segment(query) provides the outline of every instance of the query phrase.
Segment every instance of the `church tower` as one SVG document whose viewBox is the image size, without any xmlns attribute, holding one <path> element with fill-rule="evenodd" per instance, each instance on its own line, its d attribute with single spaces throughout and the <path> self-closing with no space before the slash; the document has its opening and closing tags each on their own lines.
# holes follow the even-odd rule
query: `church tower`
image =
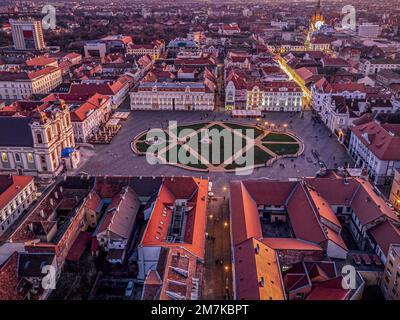
<svg viewBox="0 0 400 320">
<path fill-rule="evenodd" d="M 314 12 L 310 19 L 308 33 L 307 32 L 307 37 L 305 43 L 305 47 L 309 49 L 311 39 L 314 32 L 320 29 L 325 23 L 325 19 L 322 13 L 321 8 L 321 2 L 322 1 L 318 0 L 318 2 Z"/>
<path fill-rule="evenodd" d="M 320 29 L 325 23 L 325 20 L 323 15 L 321 11 L 321 2 L 322 1 L 318 0 L 318 2 L 313 15 L 312 16 L 310 20 L 309 28 L 311 32 L 313 32 Z"/>
</svg>

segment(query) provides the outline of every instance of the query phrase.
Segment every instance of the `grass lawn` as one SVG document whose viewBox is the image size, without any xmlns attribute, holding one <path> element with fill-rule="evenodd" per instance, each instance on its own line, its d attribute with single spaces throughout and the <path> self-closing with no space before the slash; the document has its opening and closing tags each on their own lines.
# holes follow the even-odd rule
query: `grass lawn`
<svg viewBox="0 0 400 320">
<path fill-rule="evenodd" d="M 255 148 L 250 149 L 250 152 L 254 152 L 254 165 L 264 164 L 272 158 L 272 156 L 264 151 L 260 148 L 256 146 Z M 227 164 L 229 165 L 225 166 L 225 169 L 229 169 L 242 168 L 246 166 L 246 163 L 240 164 L 234 162 L 231 164 Z M 247 155 L 246 154 L 242 156 L 244 157 Z"/>
<path fill-rule="evenodd" d="M 188 125 L 184 125 L 180 126 L 178 125 L 177 132 L 178 138 L 180 133 L 180 132 L 185 129 L 191 129 L 196 131 L 204 127 L 210 123 L 207 122 L 205 123 L 199 123 Z"/>
<path fill-rule="evenodd" d="M 185 156 L 186 160 L 192 162 L 187 164 L 181 163 L 177 158 L 177 163 L 196 169 L 207 169 L 207 165 L 203 163 L 199 163 L 199 160 L 191 153 L 197 151 L 200 155 L 205 148 L 205 154 L 202 154 L 206 161 L 212 163 L 215 167 L 221 164 L 244 147 L 247 142 L 246 138 L 240 136 L 234 130 L 241 130 L 244 135 L 246 129 L 254 129 L 254 138 L 260 137 L 264 131 L 251 125 L 231 123 L 227 122 L 225 125 L 231 129 L 229 133 L 233 142 L 237 141 L 237 137 L 241 143 L 237 146 L 233 145 L 234 150 L 225 150 L 232 145 L 225 146 L 224 138 L 220 135 L 219 146 L 217 141 L 209 143 L 201 143 L 202 135 L 201 130 L 211 122 L 204 122 L 178 126 L 177 131 L 178 135 L 185 129 L 192 129 L 198 131 L 196 136 L 189 140 L 186 144 L 193 152 L 181 150 L 183 146 L 179 144 L 159 155 L 167 164 L 171 161 L 172 155 L 176 153 L 179 159 L 179 153 L 186 152 Z M 263 145 L 278 155 L 292 155 L 297 153 L 300 147 L 299 143 L 292 137 L 285 133 L 279 133 L 273 132 L 263 138 Z M 270 160 L 272 156 L 257 146 L 252 146 L 249 152 L 254 153 L 254 165 L 264 164 Z M 139 152 L 146 152 L 150 146 L 146 141 L 146 132 L 136 140 L 136 147 Z M 208 129 L 208 133 L 215 131 L 220 132 L 228 129 L 218 124 L 214 124 Z M 239 164 L 235 162 L 225 166 L 225 169 L 245 168 L 246 164 Z M 167 141 L 159 141 L 159 150 L 171 144 L 167 132 L 166 137 Z M 219 153 L 219 159 L 213 160 L 213 154 Z M 288 144 L 278 142 L 294 142 Z M 225 151 L 228 152 L 225 158 Z M 212 139 L 212 134 L 209 138 Z"/>
<path fill-rule="evenodd" d="M 284 155 L 286 154 L 291 155 L 296 154 L 299 150 L 299 144 L 296 143 L 292 144 L 272 144 L 264 143 L 263 145 L 265 146 L 276 154 L 279 155 Z"/>
<path fill-rule="evenodd" d="M 253 129 L 254 131 L 254 139 L 261 135 L 264 131 L 258 128 L 251 126 L 247 126 L 238 124 L 230 123 L 225 123 L 225 125 L 233 129 L 237 129 L 243 131 L 240 133 L 245 134 L 246 134 L 246 129 Z"/>
<path fill-rule="evenodd" d="M 136 143 L 136 147 L 139 152 L 146 152 L 148 148 L 150 145 L 145 142 L 139 141 Z"/>
<path fill-rule="evenodd" d="M 193 148 L 193 149 L 197 147 L 197 149 L 200 154 L 204 148 L 206 150 L 204 155 L 202 156 L 210 162 L 213 162 L 213 152 L 219 152 L 219 158 L 216 163 L 215 160 L 213 164 L 216 165 L 223 163 L 227 159 L 237 152 L 241 150 L 246 144 L 246 139 L 239 136 L 230 131 L 233 145 L 233 153 L 231 148 L 227 150 L 225 150 L 225 140 L 223 136 L 219 141 L 219 147 L 216 142 L 213 144 L 200 143 L 203 137 L 200 131 L 197 136 L 198 141 L 197 142 L 197 146 L 195 145 L 194 141 L 190 141 L 188 145 Z M 210 128 L 211 130 L 216 128 L 219 132 L 225 128 L 218 125 L 217 125 Z M 240 142 L 237 146 L 236 143 L 238 138 Z M 228 152 L 225 158 L 225 151 Z M 231 147 L 231 144 L 229 143 L 228 147 Z M 208 154 L 206 153 L 208 149 Z"/>
<path fill-rule="evenodd" d="M 262 140 L 263 141 L 282 142 L 296 142 L 296 140 L 290 136 L 286 134 L 282 133 L 269 133 L 269 134 L 265 136 Z"/>
</svg>

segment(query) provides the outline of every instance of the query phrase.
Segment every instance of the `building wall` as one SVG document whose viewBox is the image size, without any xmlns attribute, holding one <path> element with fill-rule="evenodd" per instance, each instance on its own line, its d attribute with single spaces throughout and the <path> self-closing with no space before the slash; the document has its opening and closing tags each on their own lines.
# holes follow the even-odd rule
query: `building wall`
<svg viewBox="0 0 400 320">
<path fill-rule="evenodd" d="M 44 177 L 53 177 L 59 174 L 63 168 L 61 156 L 62 148 L 75 148 L 75 142 L 72 125 L 68 108 L 64 110 L 57 112 L 53 119 L 49 119 L 45 122 L 34 121 L 31 125 L 34 143 L 33 147 L 10 147 L 0 146 L 0 170 L 4 173 L 39 176 Z"/>
<path fill-rule="evenodd" d="M 390 193 L 389 200 L 390 202 L 394 207 L 397 211 L 400 211 L 400 171 L 396 169 Z"/>
<path fill-rule="evenodd" d="M 154 246 L 148 246 L 144 247 L 140 246 L 138 250 L 138 268 L 139 266 L 138 279 L 140 280 L 144 280 L 147 274 L 150 269 L 156 269 L 160 253 L 161 247 Z"/>
<path fill-rule="evenodd" d="M 392 244 L 389 250 L 387 260 L 380 284 L 384 295 L 387 300 L 400 300 L 400 257 L 398 253 L 400 250 L 398 245 L 395 246 L 398 250 L 393 250 L 394 246 Z"/>
<path fill-rule="evenodd" d="M 247 109 L 260 109 L 268 111 L 301 111 L 302 105 L 302 92 L 292 92 L 283 90 L 271 92 L 258 90 L 258 88 L 255 88 L 251 91 L 247 91 Z"/>
<path fill-rule="evenodd" d="M 30 183 L 22 189 L 20 191 L 11 201 L 3 206 L 0 210 L 0 236 L 6 232 L 12 225 L 37 197 L 36 194 L 36 188 L 33 179 Z"/>
<path fill-rule="evenodd" d="M 16 50 L 33 50 L 31 49 L 41 50 L 45 48 L 44 38 L 41 25 L 41 21 L 26 21 L 10 20 L 12 34 L 14 46 Z M 26 37 L 23 35 L 24 31 L 31 31 L 32 33 L 33 47 L 27 47 Z"/>
<path fill-rule="evenodd" d="M 215 105 L 215 97 L 213 93 L 201 92 L 167 91 L 139 91 L 139 92 L 130 92 L 131 108 L 133 110 L 175 110 L 198 111 L 213 110 Z"/>
</svg>

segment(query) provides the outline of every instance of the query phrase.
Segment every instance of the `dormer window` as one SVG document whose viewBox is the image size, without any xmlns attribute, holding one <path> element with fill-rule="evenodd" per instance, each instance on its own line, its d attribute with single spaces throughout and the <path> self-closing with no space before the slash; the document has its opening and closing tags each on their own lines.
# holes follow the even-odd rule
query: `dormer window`
<svg viewBox="0 0 400 320">
<path fill-rule="evenodd" d="M 259 283 L 261 287 L 264 287 L 265 283 L 264 277 L 262 277 L 261 276 L 260 281 Z"/>
</svg>

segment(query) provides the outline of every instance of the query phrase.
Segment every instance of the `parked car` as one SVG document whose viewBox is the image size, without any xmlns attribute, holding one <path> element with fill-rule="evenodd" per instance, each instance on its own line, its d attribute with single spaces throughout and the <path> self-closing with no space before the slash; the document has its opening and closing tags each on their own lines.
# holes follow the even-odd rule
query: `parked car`
<svg viewBox="0 0 400 320">
<path fill-rule="evenodd" d="M 131 279 L 128 283 L 128 284 L 125 291 L 125 297 L 130 297 L 132 295 L 134 286 L 134 283 Z"/>
</svg>

